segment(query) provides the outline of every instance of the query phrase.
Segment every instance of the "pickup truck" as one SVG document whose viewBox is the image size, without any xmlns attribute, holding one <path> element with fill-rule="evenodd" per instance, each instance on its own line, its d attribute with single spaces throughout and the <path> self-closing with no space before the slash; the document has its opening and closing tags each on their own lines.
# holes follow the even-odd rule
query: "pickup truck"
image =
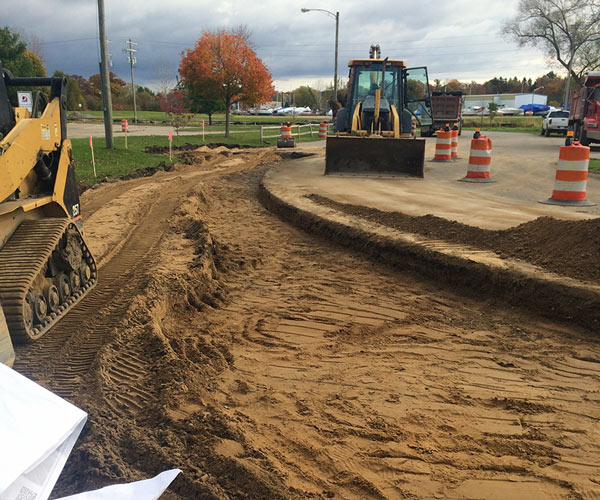
<svg viewBox="0 0 600 500">
<path fill-rule="evenodd" d="M 568 129 L 569 121 L 569 111 L 549 111 L 545 116 L 542 123 L 541 134 L 547 137 L 552 133 L 559 133 L 566 135 Z"/>
</svg>

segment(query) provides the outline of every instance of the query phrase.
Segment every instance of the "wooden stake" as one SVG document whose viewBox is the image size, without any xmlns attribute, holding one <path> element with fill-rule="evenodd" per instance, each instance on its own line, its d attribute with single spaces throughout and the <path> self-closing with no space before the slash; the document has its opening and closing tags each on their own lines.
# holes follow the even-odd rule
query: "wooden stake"
<svg viewBox="0 0 600 500">
<path fill-rule="evenodd" d="M 94 152 L 92 140 L 92 136 L 89 137 L 89 142 L 91 150 L 92 160 L 94 177 L 96 178 L 97 177 L 95 163 Z"/>
</svg>

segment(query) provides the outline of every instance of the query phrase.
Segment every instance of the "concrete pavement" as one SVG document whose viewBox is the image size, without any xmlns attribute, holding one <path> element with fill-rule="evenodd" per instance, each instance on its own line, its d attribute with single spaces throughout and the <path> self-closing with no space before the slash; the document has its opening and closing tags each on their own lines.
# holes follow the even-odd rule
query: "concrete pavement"
<svg viewBox="0 0 600 500">
<path fill-rule="evenodd" d="M 492 177 L 496 182 L 485 184 L 457 182 L 467 171 L 471 134 L 466 132 L 459 139 L 459 160 L 449 163 L 435 163 L 428 161 L 434 156 L 435 138 L 426 139 L 425 179 L 342 176 L 324 176 L 324 143 L 302 145 L 300 149 L 318 153 L 316 157 L 306 158 L 278 168 L 269 177 L 270 185 L 289 193 L 292 198 L 298 199 L 307 194 L 319 194 L 339 202 L 366 206 L 386 211 L 396 211 L 415 216 L 430 214 L 468 224 L 490 229 L 503 229 L 543 216 L 574 220 L 600 216 L 600 207 L 559 207 L 537 203 L 551 196 L 560 145 L 564 144 L 564 138 L 501 132 L 491 132 L 487 134 L 493 140 Z M 600 176 L 591 173 L 588 183 L 588 200 L 600 203 Z M 592 156 L 599 156 L 596 151 Z"/>
</svg>

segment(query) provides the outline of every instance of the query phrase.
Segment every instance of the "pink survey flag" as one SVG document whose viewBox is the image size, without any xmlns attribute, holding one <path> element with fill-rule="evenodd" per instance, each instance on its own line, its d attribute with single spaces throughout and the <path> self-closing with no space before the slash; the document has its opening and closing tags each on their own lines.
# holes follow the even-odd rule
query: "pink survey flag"
<svg viewBox="0 0 600 500">
<path fill-rule="evenodd" d="M 169 135 L 168 140 L 171 141 L 172 141 L 172 131 L 169 131 Z"/>
<path fill-rule="evenodd" d="M 92 136 L 89 137 L 89 142 L 90 148 L 93 148 L 92 140 Z"/>
</svg>

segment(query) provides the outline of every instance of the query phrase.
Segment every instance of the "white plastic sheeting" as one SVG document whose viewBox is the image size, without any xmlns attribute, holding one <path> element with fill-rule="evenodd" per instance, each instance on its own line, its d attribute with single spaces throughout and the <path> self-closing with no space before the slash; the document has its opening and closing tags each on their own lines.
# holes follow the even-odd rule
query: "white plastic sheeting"
<svg viewBox="0 0 600 500">
<path fill-rule="evenodd" d="M 0 500 L 47 500 L 87 419 L 88 414 L 11 369 L 0 363 Z M 65 497 L 69 500 L 157 500 L 181 470 L 173 469 L 162 473 L 151 479 L 126 484 L 109 486 L 101 489 Z"/>
</svg>

